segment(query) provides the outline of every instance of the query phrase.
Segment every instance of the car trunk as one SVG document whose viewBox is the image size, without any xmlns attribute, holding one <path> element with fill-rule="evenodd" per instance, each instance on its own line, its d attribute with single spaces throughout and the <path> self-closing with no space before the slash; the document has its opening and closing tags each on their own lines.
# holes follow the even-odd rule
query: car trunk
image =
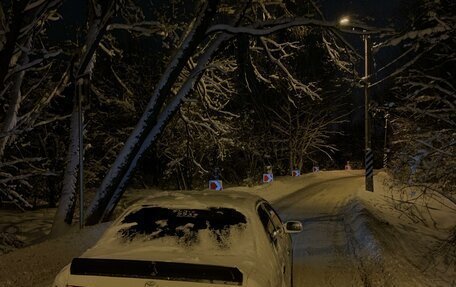
<svg viewBox="0 0 456 287">
<path fill-rule="evenodd" d="M 175 262 L 136 260 L 112 259 L 86 258 L 75 258 L 72 262 L 70 270 L 71 270 L 68 285 L 75 286 L 100 287 L 105 286 L 115 287 L 118 286 L 127 287 L 167 286 L 197 286 L 238 286 L 242 285 L 244 276 L 238 268 L 216 265 Z"/>
<path fill-rule="evenodd" d="M 220 208 L 210 208 L 205 210 L 191 209 L 172 209 L 157 207 L 145 207 L 127 215 L 118 226 L 110 229 L 98 243 L 95 247 L 88 250 L 79 258 L 74 259 L 71 265 L 71 273 L 69 279 L 69 285 L 73 286 L 96 287 L 130 287 L 139 286 L 143 287 L 160 286 L 241 286 L 258 262 L 258 256 L 253 233 L 244 215 L 232 209 Z"/>
</svg>

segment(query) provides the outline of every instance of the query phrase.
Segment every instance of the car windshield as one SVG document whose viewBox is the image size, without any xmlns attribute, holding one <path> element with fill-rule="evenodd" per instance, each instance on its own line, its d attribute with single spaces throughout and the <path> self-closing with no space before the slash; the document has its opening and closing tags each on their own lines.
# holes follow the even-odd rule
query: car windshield
<svg viewBox="0 0 456 287">
<path fill-rule="evenodd" d="M 238 249 L 239 245 L 242 245 L 239 240 L 247 239 L 247 220 L 245 216 L 237 210 L 230 208 L 186 209 L 178 209 L 159 207 L 143 207 L 126 215 L 121 221 L 117 233 L 117 237 L 124 244 L 139 242 L 149 245 L 156 245 L 162 247 L 172 247 L 189 250 L 194 249 L 209 249 L 229 252 Z"/>
</svg>

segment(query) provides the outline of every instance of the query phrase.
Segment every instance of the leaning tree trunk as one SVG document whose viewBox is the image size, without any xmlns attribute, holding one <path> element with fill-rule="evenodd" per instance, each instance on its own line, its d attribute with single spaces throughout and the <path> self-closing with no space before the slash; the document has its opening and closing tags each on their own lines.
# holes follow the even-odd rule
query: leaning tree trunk
<svg viewBox="0 0 456 287">
<path fill-rule="evenodd" d="M 135 159 L 143 144 L 147 136 L 156 125 L 159 113 L 168 96 L 171 94 L 171 90 L 181 72 L 192 55 L 194 55 L 199 44 L 204 40 L 206 32 L 216 11 L 219 0 L 211 0 L 205 1 L 201 8 L 197 18 L 178 51 L 169 65 L 158 83 L 150 100 L 141 118 L 137 124 L 134 130 L 127 140 L 123 148 L 103 180 L 92 202 L 87 211 L 86 222 L 87 225 L 95 224 L 101 221 L 104 211 L 114 195 L 119 193 L 118 190 L 125 187 L 124 179 L 130 177 L 131 167 L 136 165 Z"/>
<path fill-rule="evenodd" d="M 100 220 L 108 220 L 118 202 L 126 189 L 128 183 L 138 162 L 144 154 L 157 139 L 177 111 L 182 102 L 191 92 L 200 79 L 207 65 L 222 43 L 233 37 L 225 34 L 220 34 L 200 57 L 197 64 L 177 94 L 172 100 L 163 110 L 159 116 L 156 123 L 151 130 L 133 159 L 126 172 L 122 178 L 119 184 L 105 209 L 100 219 Z"/>
<path fill-rule="evenodd" d="M 73 110 L 71 117 L 70 130 L 71 130 L 67 161 L 63 181 L 63 186 L 57 211 L 54 217 L 54 221 L 50 235 L 55 236 L 61 234 L 67 231 L 72 223 L 73 215 L 76 203 L 76 191 L 77 173 L 79 166 L 79 114 L 80 112 L 77 97 L 74 97 Z"/>
</svg>

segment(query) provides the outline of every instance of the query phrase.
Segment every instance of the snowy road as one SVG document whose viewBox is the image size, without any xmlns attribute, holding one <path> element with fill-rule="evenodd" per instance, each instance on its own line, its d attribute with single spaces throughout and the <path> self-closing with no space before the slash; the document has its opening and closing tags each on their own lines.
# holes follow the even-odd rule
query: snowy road
<svg viewBox="0 0 456 287">
<path fill-rule="evenodd" d="M 302 233 L 293 237 L 294 249 L 294 283 L 296 287 L 313 286 L 372 286 L 371 278 L 362 261 L 357 256 L 354 248 L 355 242 L 350 225 L 345 220 L 344 209 L 353 197 L 358 189 L 363 186 L 364 180 L 362 175 L 342 177 L 314 183 L 274 202 L 275 207 L 284 220 L 298 219 L 303 223 L 304 229 Z"/>
<path fill-rule="evenodd" d="M 252 193 L 262 196 L 271 202 L 280 214 L 283 220 L 300 220 L 303 224 L 304 232 L 293 236 L 294 252 L 294 287 L 316 286 L 360 286 L 443 287 L 456 287 L 456 270 L 453 263 L 447 264 L 454 249 L 437 249 L 437 253 L 432 247 L 439 243 L 438 238 L 444 238 L 456 224 L 455 207 L 449 202 L 425 202 L 430 209 L 426 209 L 432 217 L 422 223 L 414 221 L 395 210 L 388 192 L 383 183 L 391 181 L 385 173 L 379 172 L 375 175 L 375 193 L 364 192 L 364 180 L 363 171 L 327 171 L 313 174 L 306 174 L 299 177 L 276 177 L 273 183 L 248 187 L 244 186 L 228 188 Z M 49 287 L 58 271 L 69 262 L 95 243 L 108 225 L 104 224 L 84 229 L 82 232 L 77 228 L 60 238 L 52 239 L 0 256 L 0 287 Z M 131 198 L 126 197 L 120 206 L 129 206 L 130 203 L 151 193 L 149 190 L 131 192 Z M 41 224 L 46 216 L 28 213 L 18 222 L 27 221 L 40 222 L 40 229 L 44 228 Z M 36 224 L 29 224 L 24 230 L 36 231 Z M 11 223 L 10 216 L 2 218 Z"/>
</svg>

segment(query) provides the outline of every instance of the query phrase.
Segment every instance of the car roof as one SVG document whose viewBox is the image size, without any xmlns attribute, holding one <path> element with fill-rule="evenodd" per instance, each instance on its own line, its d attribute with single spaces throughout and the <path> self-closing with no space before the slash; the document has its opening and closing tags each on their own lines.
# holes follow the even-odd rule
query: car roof
<svg viewBox="0 0 456 287">
<path fill-rule="evenodd" d="M 264 200 L 259 196 L 245 192 L 233 191 L 166 191 L 162 192 L 158 192 L 134 203 L 128 210 L 135 210 L 139 207 L 158 206 L 172 208 L 185 208 L 192 209 L 216 207 L 229 208 L 233 208 L 239 211 L 250 212 L 254 210 L 258 202 Z"/>
</svg>

